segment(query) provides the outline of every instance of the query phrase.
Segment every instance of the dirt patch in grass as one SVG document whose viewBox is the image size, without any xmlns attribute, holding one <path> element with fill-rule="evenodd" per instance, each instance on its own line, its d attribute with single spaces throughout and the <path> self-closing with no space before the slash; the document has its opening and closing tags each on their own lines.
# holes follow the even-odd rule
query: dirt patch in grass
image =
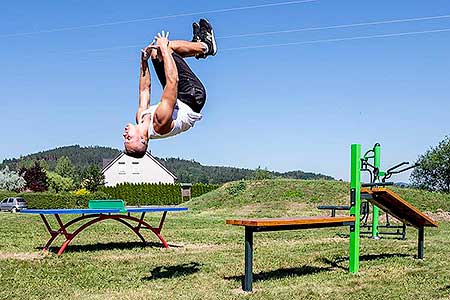
<svg viewBox="0 0 450 300">
<path fill-rule="evenodd" d="M 20 252 L 18 253 L 0 253 L 0 260 L 28 260 L 26 261 L 33 260 L 40 260 L 44 258 L 43 254 L 39 253 L 32 253 Z"/>
<path fill-rule="evenodd" d="M 172 248 L 170 249 L 179 250 L 203 250 L 201 251 L 207 250 L 205 251 L 212 250 L 218 250 L 226 248 L 227 247 L 223 245 L 213 244 L 189 244 L 181 243 L 176 245 L 175 244 L 176 248 Z"/>
<path fill-rule="evenodd" d="M 161 248 L 157 251 L 149 250 L 149 252 L 141 253 L 143 252 L 135 253 L 107 253 L 94 257 L 99 260 L 116 260 L 121 261 L 134 260 L 147 259 L 155 257 L 160 255 L 159 252 L 167 251 L 180 252 L 187 252 L 192 253 L 212 251 L 217 251 L 230 248 L 226 245 L 208 244 L 186 244 L 180 243 L 178 244 L 171 244 L 169 249 Z"/>
<path fill-rule="evenodd" d="M 434 220 L 437 221 L 443 221 L 450 222 L 450 212 L 442 210 L 443 209 L 437 209 L 436 212 L 426 212 L 426 214 Z"/>
</svg>

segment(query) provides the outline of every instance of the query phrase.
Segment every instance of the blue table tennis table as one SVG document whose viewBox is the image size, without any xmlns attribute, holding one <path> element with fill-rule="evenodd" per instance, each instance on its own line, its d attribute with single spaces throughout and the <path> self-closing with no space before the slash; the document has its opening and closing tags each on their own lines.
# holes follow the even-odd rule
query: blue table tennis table
<svg viewBox="0 0 450 300">
<path fill-rule="evenodd" d="M 44 253 L 48 250 L 53 241 L 60 235 L 64 236 L 65 240 L 58 252 L 58 256 L 62 254 L 66 248 L 78 234 L 88 227 L 101 221 L 110 220 L 115 220 L 129 228 L 146 244 L 146 241 L 141 233 L 141 229 L 147 229 L 153 232 L 159 239 L 165 248 L 170 248 L 161 234 L 162 229 L 167 213 L 171 212 L 188 211 L 187 207 L 170 207 L 146 206 L 144 207 L 133 207 L 113 208 L 95 209 L 91 208 L 81 209 L 25 209 L 20 211 L 20 213 L 27 214 L 39 214 L 43 221 L 45 226 L 51 236 L 43 249 Z M 158 227 L 151 227 L 144 219 L 147 212 L 162 212 L 162 216 L 159 223 Z M 53 215 L 58 224 L 57 229 L 53 229 L 47 219 L 47 215 Z M 65 223 L 61 219 L 60 215 L 81 215 Z M 73 225 L 79 225 L 76 229 L 70 232 L 68 228 Z M 140 217 L 132 216 L 131 213 L 140 213 Z"/>
</svg>

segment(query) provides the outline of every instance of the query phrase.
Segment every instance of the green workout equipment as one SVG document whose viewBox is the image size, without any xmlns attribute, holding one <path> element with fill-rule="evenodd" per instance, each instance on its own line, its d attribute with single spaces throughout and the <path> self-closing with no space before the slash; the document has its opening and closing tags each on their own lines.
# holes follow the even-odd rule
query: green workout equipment
<svg viewBox="0 0 450 300">
<path fill-rule="evenodd" d="M 365 200 L 380 208 L 399 220 L 418 229 L 418 251 L 417 258 L 423 259 L 424 237 L 424 227 L 438 227 L 437 223 L 392 191 L 384 187 L 394 183 L 385 181 L 394 174 L 400 173 L 415 167 L 415 165 L 398 170 L 398 168 L 409 163 L 403 162 L 385 171 L 380 171 L 380 145 L 376 143 L 372 150 L 367 151 L 361 158 L 361 144 L 351 144 L 350 182 L 350 206 L 326 206 L 321 209 L 332 209 L 332 216 L 324 216 L 281 218 L 228 219 L 225 224 L 245 227 L 244 258 L 244 276 L 242 288 L 247 292 L 252 291 L 253 273 L 253 237 L 255 233 L 292 230 L 313 229 L 348 226 L 350 230 L 349 257 L 349 273 L 357 273 L 359 269 L 360 254 L 361 214 L 361 199 Z M 369 171 L 371 178 L 369 183 L 361 183 L 361 171 Z M 335 210 L 349 210 L 350 216 L 335 216 Z M 377 237 L 378 224 L 376 220 L 373 226 L 372 236 Z M 376 219 L 380 210 L 374 211 Z M 373 164 L 369 162 L 373 158 Z"/>
<path fill-rule="evenodd" d="M 418 166 L 418 164 L 414 164 L 410 166 L 404 167 L 409 162 L 402 162 L 383 172 L 380 168 L 381 145 L 377 142 L 373 148 L 369 150 L 361 157 L 361 144 L 351 144 L 351 165 L 350 188 L 350 215 L 355 217 L 354 226 L 350 226 L 350 240 L 349 271 L 357 274 L 359 267 L 360 221 L 361 198 L 367 200 L 373 204 L 372 238 L 378 238 L 379 234 L 378 230 L 379 224 L 378 219 L 380 206 L 385 211 L 404 223 L 417 228 L 418 232 L 418 250 L 417 258 L 423 259 L 424 237 L 424 227 L 436 227 L 439 225 L 433 220 L 396 194 L 392 191 L 384 188 L 395 183 L 385 181 L 393 175 L 407 171 Z M 370 175 L 370 183 L 361 183 L 361 171 L 367 171 Z"/>
</svg>

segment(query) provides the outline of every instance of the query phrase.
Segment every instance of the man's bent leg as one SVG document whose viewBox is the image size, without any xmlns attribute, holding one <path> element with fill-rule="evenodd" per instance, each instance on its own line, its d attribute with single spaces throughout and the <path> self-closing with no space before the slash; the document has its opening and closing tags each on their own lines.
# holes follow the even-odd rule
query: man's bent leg
<svg viewBox="0 0 450 300">
<path fill-rule="evenodd" d="M 175 52 L 172 54 L 178 70 L 178 75 L 179 79 L 178 86 L 178 99 L 186 104 L 194 110 L 192 111 L 199 113 L 203 107 L 206 101 L 206 90 L 204 86 L 198 77 L 194 73 L 190 68 L 182 56 Z"/>
<path fill-rule="evenodd" d="M 181 55 L 173 51 L 172 55 L 174 59 L 178 72 L 179 81 L 178 84 L 178 93 L 177 98 L 181 101 L 189 106 L 195 112 L 199 113 L 203 107 L 206 101 L 206 92 L 205 88 L 200 80 L 194 73 L 190 68 Z M 158 58 L 152 58 L 152 62 L 159 80 L 164 88 L 166 82 L 164 68 L 164 63 L 158 60 Z"/>
<path fill-rule="evenodd" d="M 200 54 L 204 54 L 207 49 L 204 43 L 200 42 L 192 42 L 181 40 L 175 40 L 169 42 L 169 48 L 173 51 L 179 55 L 184 58 L 187 57 L 192 57 Z"/>
</svg>

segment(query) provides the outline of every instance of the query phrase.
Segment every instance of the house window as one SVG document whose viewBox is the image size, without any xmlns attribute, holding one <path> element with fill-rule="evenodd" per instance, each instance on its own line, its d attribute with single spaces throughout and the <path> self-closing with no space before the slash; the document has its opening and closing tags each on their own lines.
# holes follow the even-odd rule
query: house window
<svg viewBox="0 0 450 300">
<path fill-rule="evenodd" d="M 132 174 L 134 174 L 139 175 L 140 173 L 139 162 L 132 162 Z"/>
<path fill-rule="evenodd" d="M 119 174 L 123 175 L 126 174 L 125 167 L 125 162 L 120 162 L 118 163 L 119 165 Z"/>
</svg>

